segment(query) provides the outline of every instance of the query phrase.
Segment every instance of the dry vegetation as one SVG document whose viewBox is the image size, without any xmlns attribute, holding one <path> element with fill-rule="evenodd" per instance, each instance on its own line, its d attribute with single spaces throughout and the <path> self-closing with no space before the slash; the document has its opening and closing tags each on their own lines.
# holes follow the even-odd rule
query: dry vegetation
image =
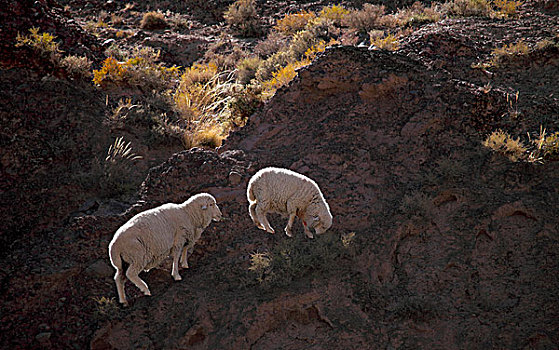
<svg viewBox="0 0 559 350">
<path fill-rule="evenodd" d="M 224 55 L 225 41 L 219 40 L 209 48 L 203 58 L 190 67 L 167 66 L 159 61 L 159 52 L 149 48 L 127 50 L 114 43 L 106 49 L 107 57 L 99 68 L 91 70 L 92 63 L 85 57 L 63 56 L 53 35 L 32 29 L 28 35 L 18 35 L 17 46 L 27 46 L 66 70 L 70 76 L 85 78 L 92 77 L 94 84 L 103 90 L 136 88 L 144 93 L 153 93 L 174 105 L 174 111 L 167 118 L 158 118 L 157 122 L 163 133 L 180 137 L 186 147 L 200 146 L 217 147 L 233 128 L 242 126 L 255 108 L 273 96 L 278 89 L 290 83 L 297 75 L 298 69 L 307 65 L 328 46 L 348 42 L 348 33 L 366 35 L 365 43 L 376 49 L 392 51 L 398 50 L 400 39 L 412 32 L 414 27 L 456 16 L 481 16 L 507 19 L 517 15 L 522 2 L 506 0 L 454 0 L 444 3 L 433 3 L 428 7 L 419 2 L 389 14 L 383 5 L 365 3 L 360 9 L 348 8 L 338 4 L 326 6 L 315 12 L 308 10 L 284 14 L 271 25 L 267 33 L 260 16 L 257 2 L 253 0 L 236 0 L 226 10 L 222 15 L 234 36 L 259 38 L 250 47 L 250 52 L 235 45 Z M 102 30 L 118 39 L 129 37 L 134 31 L 111 27 L 124 25 L 123 15 L 109 15 L 103 11 L 84 26 L 97 36 Z M 171 13 L 149 11 L 144 13 L 133 11 L 134 6 L 127 6 L 126 10 L 141 16 L 140 27 L 147 31 L 179 26 L 184 20 Z M 494 50 L 489 60 L 471 66 L 475 68 L 496 67 L 511 58 L 527 54 L 530 48 L 522 40 Z M 180 28 L 189 28 L 192 24 L 187 23 Z M 352 38 L 351 44 L 359 43 Z"/>
</svg>

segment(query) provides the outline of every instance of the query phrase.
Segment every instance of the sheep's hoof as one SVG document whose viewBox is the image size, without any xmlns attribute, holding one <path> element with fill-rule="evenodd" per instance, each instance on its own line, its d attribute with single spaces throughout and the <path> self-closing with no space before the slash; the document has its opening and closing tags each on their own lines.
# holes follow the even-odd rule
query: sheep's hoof
<svg viewBox="0 0 559 350">
<path fill-rule="evenodd" d="M 267 229 L 266 231 L 272 234 L 276 233 L 275 232 L 273 228 L 269 228 L 271 229 Z"/>
<path fill-rule="evenodd" d="M 182 280 L 182 277 L 179 275 L 175 276 L 173 276 L 173 277 L 175 281 L 179 281 Z"/>
<path fill-rule="evenodd" d="M 123 307 L 128 307 L 129 305 L 128 301 L 124 300 L 126 301 L 120 301 Z"/>
<path fill-rule="evenodd" d="M 311 239 L 315 238 L 314 237 L 312 233 L 310 232 L 306 232 L 306 236 Z"/>
<path fill-rule="evenodd" d="M 144 295 L 147 296 L 151 296 L 151 292 L 149 290 L 145 292 Z"/>
<path fill-rule="evenodd" d="M 292 237 L 292 233 L 291 230 L 285 229 L 285 232 L 288 237 Z"/>
<path fill-rule="evenodd" d="M 189 265 L 187 264 L 185 264 L 180 266 L 183 268 L 189 268 Z"/>
</svg>

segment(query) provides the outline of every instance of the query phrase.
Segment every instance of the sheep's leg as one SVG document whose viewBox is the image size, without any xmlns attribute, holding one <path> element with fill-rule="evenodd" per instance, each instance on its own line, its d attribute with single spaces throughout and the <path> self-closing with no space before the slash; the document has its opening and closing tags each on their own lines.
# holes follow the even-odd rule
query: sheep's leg
<svg viewBox="0 0 559 350">
<path fill-rule="evenodd" d="M 184 246 L 183 250 L 182 251 L 181 259 L 180 260 L 182 269 L 183 268 L 189 268 L 188 261 L 187 262 L 188 255 L 191 255 L 192 253 L 192 247 L 188 246 Z"/>
<path fill-rule="evenodd" d="M 149 289 L 147 285 L 139 276 L 139 272 L 143 269 L 131 264 L 129 268 L 127 269 L 126 273 L 126 277 L 134 284 L 147 296 L 151 296 L 150 290 Z"/>
<path fill-rule="evenodd" d="M 249 213 L 252 220 L 257 227 L 258 228 L 264 230 L 265 230 L 264 226 L 262 225 L 257 217 L 256 210 L 257 202 L 251 202 L 249 206 Z"/>
<path fill-rule="evenodd" d="M 122 270 L 118 268 L 114 278 L 119 298 L 119 302 L 126 306 L 128 306 L 128 302 L 127 302 L 125 293 L 124 288 L 125 276 Z"/>
<path fill-rule="evenodd" d="M 308 227 L 306 222 L 303 220 L 304 233 L 305 233 L 308 238 L 314 238 L 313 234 L 312 233 Z"/>
<path fill-rule="evenodd" d="M 296 216 L 296 214 L 294 213 L 292 213 L 289 215 L 289 219 L 287 224 L 285 228 L 285 232 L 287 236 L 292 237 L 292 227 L 294 220 Z"/>
<path fill-rule="evenodd" d="M 312 239 L 313 238 L 314 238 L 313 234 L 305 225 L 305 233 L 307 237 Z"/>
<path fill-rule="evenodd" d="M 262 205 L 258 204 L 255 210 L 258 219 L 262 224 L 263 225 L 265 230 L 270 233 L 275 233 L 274 229 L 271 226 L 267 219 L 266 214 L 262 208 Z"/>
<path fill-rule="evenodd" d="M 179 260 L 181 256 L 181 248 L 175 247 L 174 246 L 172 253 L 173 257 L 173 261 L 172 270 L 171 274 L 175 281 L 183 280 L 179 273 Z M 178 246 L 182 248 L 182 245 Z"/>
</svg>

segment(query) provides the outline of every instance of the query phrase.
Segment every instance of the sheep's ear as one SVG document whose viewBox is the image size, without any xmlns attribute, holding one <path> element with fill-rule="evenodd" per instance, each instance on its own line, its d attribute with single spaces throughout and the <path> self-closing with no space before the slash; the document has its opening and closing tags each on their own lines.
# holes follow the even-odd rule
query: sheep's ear
<svg viewBox="0 0 559 350">
<path fill-rule="evenodd" d="M 319 219 L 319 217 L 317 216 L 313 216 L 313 221 L 318 221 Z"/>
<path fill-rule="evenodd" d="M 205 204 L 203 205 L 202 205 L 201 209 L 204 210 L 208 209 L 207 208 L 207 205 Z"/>
</svg>

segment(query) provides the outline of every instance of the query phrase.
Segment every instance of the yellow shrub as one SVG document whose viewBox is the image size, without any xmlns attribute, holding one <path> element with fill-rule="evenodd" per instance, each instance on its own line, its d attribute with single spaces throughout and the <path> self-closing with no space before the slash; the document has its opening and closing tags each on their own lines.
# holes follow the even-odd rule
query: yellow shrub
<svg viewBox="0 0 559 350">
<path fill-rule="evenodd" d="M 93 73 L 94 76 L 93 81 L 96 85 L 100 85 L 104 82 L 108 80 L 114 83 L 120 82 L 124 80 L 127 69 L 124 65 L 112 57 L 108 57 L 103 63 L 102 69 L 98 70 L 94 70 Z"/>
<path fill-rule="evenodd" d="M 30 35 L 22 35 L 18 33 L 16 39 L 16 47 L 26 46 L 32 48 L 40 54 L 51 59 L 51 61 L 56 62 L 60 57 L 61 52 L 59 48 L 59 44 L 55 41 L 56 37 L 49 33 L 45 32 L 39 34 L 39 28 L 29 28 Z"/>
<path fill-rule="evenodd" d="M 387 50 L 391 51 L 395 51 L 399 49 L 399 43 L 394 35 L 390 34 L 383 38 L 371 38 L 371 45 L 372 45 L 377 49 Z"/>
<path fill-rule="evenodd" d="M 266 90 L 276 90 L 288 84 L 297 74 L 295 71 L 296 67 L 293 63 L 290 63 L 286 66 L 281 68 L 277 71 L 273 73 L 273 77 L 270 80 L 263 82 L 263 86 L 264 86 Z"/>
<path fill-rule="evenodd" d="M 185 148 L 189 149 L 193 147 L 197 147 L 200 146 L 204 147 L 215 148 L 221 146 L 222 142 L 225 137 L 223 127 L 216 123 L 211 122 L 209 123 L 195 123 L 191 124 L 190 129 L 184 135 L 184 139 L 183 139 Z"/>
<path fill-rule="evenodd" d="M 339 4 L 340 5 L 333 5 L 325 7 L 320 11 L 319 16 L 320 17 L 328 19 L 333 21 L 335 24 L 340 25 L 345 16 L 349 14 L 351 12 L 350 11 L 346 9 L 346 8 Z"/>
<path fill-rule="evenodd" d="M 516 15 L 517 13 L 517 9 L 521 4 L 522 6 L 522 1 L 506 0 L 494 0 L 494 4 L 498 9 L 498 13 L 505 17 L 512 17 Z"/>
<path fill-rule="evenodd" d="M 292 35 L 299 31 L 304 29 L 308 22 L 317 16 L 313 12 L 305 11 L 292 14 L 287 14 L 281 19 L 277 20 L 276 24 L 273 28 L 277 31 L 283 33 L 287 35 Z"/>
<path fill-rule="evenodd" d="M 507 133 L 501 130 L 497 130 L 487 137 L 483 144 L 485 146 L 508 157 L 511 161 L 515 162 L 521 160 L 525 160 L 527 157 L 527 149 L 519 138 L 515 139 Z"/>
<path fill-rule="evenodd" d="M 141 86 L 161 90 L 174 84 L 180 74 L 180 68 L 175 66 L 167 68 L 155 62 L 159 55 L 159 51 L 155 54 L 141 50 L 136 50 L 137 57 L 128 58 L 126 62 L 120 62 L 112 57 L 108 57 L 104 62 L 100 70 L 93 70 L 94 77 L 93 80 L 94 84 L 102 86 L 107 84 L 120 85 Z"/>
<path fill-rule="evenodd" d="M 218 72 L 218 68 L 216 64 L 211 62 L 207 64 L 195 64 L 185 70 L 185 71 L 181 77 L 181 87 L 183 88 L 199 82 L 207 82 L 213 78 Z"/>
</svg>

